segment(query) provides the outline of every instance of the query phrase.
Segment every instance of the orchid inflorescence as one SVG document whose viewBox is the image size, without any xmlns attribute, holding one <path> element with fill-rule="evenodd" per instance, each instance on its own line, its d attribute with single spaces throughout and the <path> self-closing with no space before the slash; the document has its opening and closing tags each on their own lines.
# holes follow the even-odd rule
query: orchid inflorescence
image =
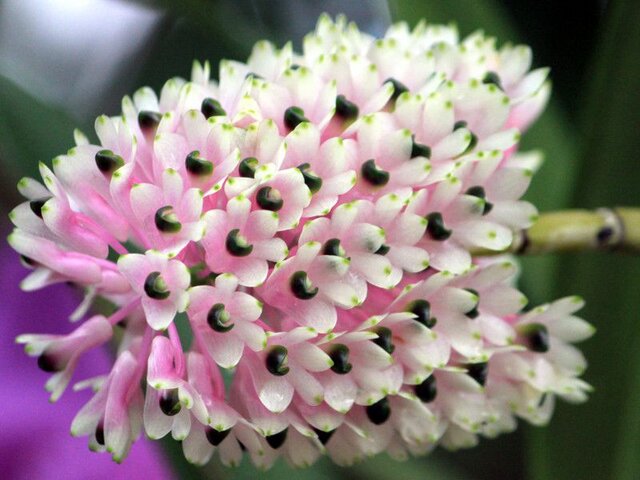
<svg viewBox="0 0 640 480">
<path fill-rule="evenodd" d="M 23 335 L 17 339 L 51 376 L 46 386 L 55 401 L 63 393 L 83 352 L 112 341 L 117 350 L 112 372 L 76 384 L 96 392 L 71 423 L 72 435 L 88 435 L 91 450 L 108 451 L 120 462 L 142 430 L 154 440 L 172 432 L 190 462 L 205 464 L 216 449 L 224 465 L 238 465 L 245 450 L 258 467 L 268 468 L 280 455 L 295 466 L 311 465 L 322 452 L 343 465 L 386 450 L 395 459 L 428 452 L 438 445 L 453 449 L 476 445 L 479 436 L 491 437 L 515 429 L 517 417 L 538 425 L 548 422 L 556 397 L 583 402 L 590 387 L 579 378 L 587 363 L 572 344 L 593 334 L 593 327 L 573 315 L 583 302 L 574 296 L 523 312 L 527 300 L 514 286 L 517 266 L 511 257 L 477 258 L 468 253 L 475 248 L 499 252 L 511 246 L 514 232 L 531 226 L 538 212 L 522 199 L 540 155 L 516 153 L 520 134 L 543 110 L 550 92 L 546 69 L 530 70 L 531 52 L 526 46 L 495 47 L 495 40 L 477 32 L 459 42 L 455 27 L 395 24 L 381 40 L 372 38 L 344 19 L 322 16 L 314 32 L 305 37 L 302 54 L 261 41 L 256 44 L 247 63 L 222 61 L 217 82 L 209 80 L 210 65 L 195 62 L 190 81 L 174 78 L 165 83 L 159 98 L 147 87 L 123 99 L 121 116 L 99 116 L 95 124 L 99 145 L 76 130 L 74 148 L 53 160 L 53 168 L 39 164 L 44 185 L 25 177 L 17 186 L 27 200 L 9 215 L 16 227 L 8 240 L 32 272 L 21 284 L 26 291 L 65 281 L 84 288 L 85 298 L 71 319 L 84 319 L 97 296 L 108 300 L 113 313 L 92 315 L 69 335 Z"/>
</svg>

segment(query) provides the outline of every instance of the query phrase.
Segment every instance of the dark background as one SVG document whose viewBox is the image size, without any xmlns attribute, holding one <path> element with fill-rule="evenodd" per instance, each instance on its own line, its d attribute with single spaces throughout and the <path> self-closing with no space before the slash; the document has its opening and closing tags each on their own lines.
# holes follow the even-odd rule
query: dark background
<svg viewBox="0 0 640 480">
<path fill-rule="evenodd" d="M 591 1 L 571 2 L 523 0 L 404 0 L 351 2 L 325 1 L 214 1 L 0 0 L 0 232 L 10 230 L 6 213 L 19 199 L 14 185 L 22 175 L 35 174 L 38 161 L 46 161 L 73 146 L 72 129 L 78 127 L 91 137 L 94 117 L 102 113 L 117 114 L 121 97 L 146 84 L 158 91 L 170 76 L 189 77 L 192 59 L 210 59 L 214 76 L 221 58 L 246 59 L 254 42 L 265 37 L 281 44 L 292 38 L 299 47 L 301 35 L 313 28 L 319 11 L 346 12 L 364 29 L 380 35 L 390 21 L 405 20 L 414 25 L 423 16 L 431 23 L 456 22 L 463 36 L 481 28 L 500 42 L 528 43 L 534 50 L 534 66 L 550 66 L 555 91 L 545 114 L 523 138 L 523 149 L 537 148 L 545 152 L 546 162 L 534 179 L 528 198 L 543 211 L 573 207 L 589 208 L 640 204 L 640 1 Z M 584 378 L 596 388 L 588 403 L 578 406 L 560 403 L 550 425 L 544 429 L 522 425 L 516 433 L 485 441 L 471 451 L 451 453 L 440 450 L 428 457 L 399 464 L 383 456 L 349 469 L 334 468 L 326 459 L 307 471 L 292 471 L 281 462 L 268 474 L 258 473 L 245 461 L 238 470 L 225 470 L 215 461 L 204 470 L 177 464 L 183 478 L 268 478 L 321 479 L 419 479 L 640 479 L 640 259 L 613 253 L 537 257 L 524 259 L 521 286 L 535 305 L 567 294 L 581 294 L 588 302 L 581 315 L 598 328 L 597 334 L 582 346 L 591 365 Z M 129 25 L 111 12 L 113 8 L 126 13 L 131 7 L 138 16 Z M 51 12 L 65 3 L 63 17 L 73 23 L 64 26 Z M 89 22 L 81 15 L 95 15 L 98 10 L 106 17 Z M 51 43 L 50 38 L 61 33 L 60 44 Z M 175 448 L 167 447 L 173 459 Z"/>
</svg>

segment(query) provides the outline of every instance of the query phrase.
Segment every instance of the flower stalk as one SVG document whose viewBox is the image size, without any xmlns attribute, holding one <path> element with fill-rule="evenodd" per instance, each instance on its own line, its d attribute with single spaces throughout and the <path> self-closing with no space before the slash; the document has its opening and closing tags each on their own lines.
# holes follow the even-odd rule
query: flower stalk
<svg viewBox="0 0 640 480">
<path fill-rule="evenodd" d="M 635 254 L 640 253 L 640 207 L 617 207 L 612 209 L 602 208 L 595 210 L 577 209 L 565 210 L 540 214 L 538 220 L 530 228 L 517 232 L 510 247 L 502 251 L 493 251 L 485 249 L 472 250 L 473 255 L 486 256 L 508 253 L 523 255 L 531 255 L 551 253 L 572 253 L 595 251 L 620 252 Z"/>
</svg>

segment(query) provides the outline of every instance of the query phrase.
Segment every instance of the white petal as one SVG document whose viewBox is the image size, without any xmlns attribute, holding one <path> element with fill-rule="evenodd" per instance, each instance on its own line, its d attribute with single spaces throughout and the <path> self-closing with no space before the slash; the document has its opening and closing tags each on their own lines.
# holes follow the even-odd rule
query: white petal
<svg viewBox="0 0 640 480">
<path fill-rule="evenodd" d="M 323 388 L 319 381 L 312 375 L 301 368 L 292 368 L 290 372 L 287 375 L 289 380 L 294 387 L 296 392 L 300 395 L 305 402 L 311 405 L 317 405 L 321 403 L 323 399 Z"/>
<path fill-rule="evenodd" d="M 183 452 L 186 459 L 188 462 L 198 465 L 203 465 L 207 463 L 213 454 L 214 448 L 208 441 L 202 427 L 192 428 L 188 436 L 182 443 Z"/>
<path fill-rule="evenodd" d="M 356 397 L 358 389 L 356 384 L 350 377 L 350 375 L 339 375 L 329 371 L 324 378 L 323 383 L 325 388 L 324 395 L 324 399 L 329 406 L 338 412 L 345 413 L 351 409 Z"/>
<path fill-rule="evenodd" d="M 191 427 L 191 414 L 189 410 L 185 408 L 181 408 L 180 412 L 173 417 L 172 436 L 174 440 L 180 441 L 186 439 L 190 431 Z"/>
<path fill-rule="evenodd" d="M 142 304 L 146 317 L 147 322 L 154 330 L 165 330 L 172 322 L 177 312 L 176 306 L 170 300 L 155 300 L 148 297 L 142 297 Z"/>
<path fill-rule="evenodd" d="M 293 398 L 294 388 L 285 377 L 278 377 L 271 375 L 270 378 L 263 378 L 268 374 L 263 374 L 258 388 L 257 389 L 260 400 L 265 407 L 270 411 L 276 413 L 284 411 L 288 406 Z"/>
<path fill-rule="evenodd" d="M 160 408 L 159 403 L 161 396 L 160 392 L 150 386 L 147 386 L 144 409 L 144 425 L 147 435 L 152 439 L 159 439 L 165 436 L 171 429 L 173 421 L 172 417 L 165 415 Z"/>
<path fill-rule="evenodd" d="M 582 341 L 592 336 L 595 331 L 594 327 L 585 321 L 575 316 L 568 316 L 556 320 L 547 324 L 550 333 L 554 336 L 564 341 L 573 343 Z"/>
<path fill-rule="evenodd" d="M 239 338 L 233 335 L 222 333 L 211 333 L 211 335 L 207 335 L 207 348 L 217 364 L 224 368 L 230 368 L 236 366 L 242 356 L 244 344 Z"/>
<path fill-rule="evenodd" d="M 300 342 L 290 354 L 295 361 L 297 363 L 307 370 L 314 372 L 326 371 L 332 364 L 330 357 L 321 349 L 315 345 L 307 342 Z"/>
</svg>

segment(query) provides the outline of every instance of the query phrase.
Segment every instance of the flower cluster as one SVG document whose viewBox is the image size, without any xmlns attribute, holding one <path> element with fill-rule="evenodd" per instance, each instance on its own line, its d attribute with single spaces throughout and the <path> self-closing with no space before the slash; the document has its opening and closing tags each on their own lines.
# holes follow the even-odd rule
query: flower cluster
<svg viewBox="0 0 640 480">
<path fill-rule="evenodd" d="M 245 450 L 257 466 L 268 468 L 279 456 L 296 466 L 310 465 L 323 452 L 343 466 L 385 450 L 396 459 L 428 452 L 438 444 L 454 450 L 514 429 L 518 416 L 538 425 L 549 420 L 556 396 L 582 402 L 590 387 L 578 378 L 586 366 L 582 354 L 571 344 L 591 336 L 593 328 L 573 315 L 583 302 L 571 297 L 524 312 L 526 298 L 513 286 L 517 268 L 507 256 L 488 261 L 472 257 L 473 248 L 499 252 L 511 246 L 514 231 L 528 228 L 536 218 L 535 207 L 521 200 L 538 162 L 537 155 L 515 154 L 520 134 L 539 114 L 550 95 L 546 69 L 530 70 L 531 51 L 523 46 L 496 48 L 494 40 L 477 33 L 460 41 L 454 28 L 420 23 L 412 31 L 403 23 L 392 26 L 383 39 L 374 39 L 343 19 L 322 17 L 305 40 L 302 54 L 259 41 L 247 63 L 223 61 L 217 82 L 210 80 L 209 64 L 195 63 L 190 82 L 175 77 L 165 84 L 159 97 L 147 87 L 122 100 L 122 115 L 96 119 L 97 145 L 76 130 L 76 146 L 40 170 L 44 184 L 25 178 L 17 186 L 27 200 L 9 215 L 16 227 L 8 241 L 33 271 L 21 284 L 26 291 L 65 281 L 83 287 L 86 296 L 71 320 L 84 319 L 97 295 L 111 302 L 112 314 L 91 316 L 69 335 L 22 335 L 18 339 L 43 370 L 54 373 L 47 385 L 54 401 L 63 393 L 83 352 L 117 338 L 117 355 L 112 371 L 77 384 L 96 393 L 72 422 L 72 435 L 88 435 L 91 449 L 108 451 L 120 462 L 142 430 L 153 439 L 172 433 L 189 461 L 204 465 L 216 449 L 223 463 L 237 466 Z"/>
</svg>

